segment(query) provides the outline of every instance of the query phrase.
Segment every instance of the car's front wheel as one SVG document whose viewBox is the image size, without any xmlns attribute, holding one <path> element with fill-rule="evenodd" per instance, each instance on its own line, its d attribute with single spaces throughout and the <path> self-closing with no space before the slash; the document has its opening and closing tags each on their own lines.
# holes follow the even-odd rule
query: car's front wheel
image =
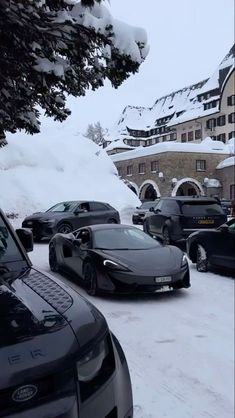
<svg viewBox="0 0 235 418">
<path fill-rule="evenodd" d="M 51 271 L 56 272 L 60 271 L 59 270 L 58 262 L 57 259 L 56 250 L 54 244 L 50 244 L 49 249 L 49 263 Z"/>
<path fill-rule="evenodd" d="M 83 271 L 86 288 L 87 293 L 91 296 L 95 296 L 96 295 L 98 290 L 97 281 L 97 275 L 95 267 L 93 263 L 89 261 L 85 262 Z"/>
<path fill-rule="evenodd" d="M 196 267 L 199 272 L 207 272 L 208 270 L 208 258 L 206 250 L 203 245 L 199 244 L 198 244 L 197 248 L 197 252 Z"/>
<path fill-rule="evenodd" d="M 66 223 L 61 223 L 58 227 L 58 233 L 67 234 L 71 232 L 72 232 L 72 226 L 70 224 Z"/>
</svg>

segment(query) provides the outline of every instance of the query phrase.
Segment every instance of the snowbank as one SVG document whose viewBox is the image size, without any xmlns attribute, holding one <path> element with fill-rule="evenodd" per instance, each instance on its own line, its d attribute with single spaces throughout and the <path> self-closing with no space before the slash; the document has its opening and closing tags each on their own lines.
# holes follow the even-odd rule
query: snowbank
<svg viewBox="0 0 235 418">
<path fill-rule="evenodd" d="M 22 217 L 33 212 L 46 209 L 58 202 L 65 200 L 77 200 L 84 199 L 105 201 L 111 204 L 120 211 L 129 207 L 136 207 L 140 202 L 136 195 L 119 179 L 116 168 L 104 150 L 100 149 L 96 144 L 80 135 L 73 135 L 61 127 L 60 131 L 46 132 L 33 136 L 29 136 L 21 133 L 7 136 L 8 145 L 0 150 L 0 206 L 4 211 L 18 213 Z"/>
</svg>

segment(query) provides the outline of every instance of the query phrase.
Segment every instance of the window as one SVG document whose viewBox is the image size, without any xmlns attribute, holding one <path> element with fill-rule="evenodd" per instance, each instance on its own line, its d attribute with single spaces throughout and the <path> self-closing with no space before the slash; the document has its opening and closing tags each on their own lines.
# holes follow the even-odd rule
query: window
<svg viewBox="0 0 235 418">
<path fill-rule="evenodd" d="M 230 95 L 232 96 L 227 97 L 227 102 L 228 106 L 234 106 L 235 104 L 235 95 Z"/>
<path fill-rule="evenodd" d="M 217 126 L 224 126 L 226 124 L 226 120 L 225 115 L 218 117 L 217 120 Z"/>
<path fill-rule="evenodd" d="M 211 101 L 213 102 L 205 103 L 204 106 L 204 110 L 209 110 L 207 109 L 215 108 L 217 104 L 217 101 Z"/>
<path fill-rule="evenodd" d="M 193 141 L 194 139 L 194 133 L 195 132 L 191 131 L 189 132 L 188 133 L 188 141 Z"/>
<path fill-rule="evenodd" d="M 139 166 L 139 174 L 144 174 L 145 172 L 145 163 L 140 163 Z"/>
<path fill-rule="evenodd" d="M 230 185 L 230 198 L 231 200 L 235 199 L 235 184 L 231 184 L 233 185 Z"/>
<path fill-rule="evenodd" d="M 225 143 L 226 141 L 226 135 L 227 134 L 223 133 L 219 135 L 217 135 L 217 141 L 221 141 Z"/>
<path fill-rule="evenodd" d="M 207 120 L 206 125 L 207 129 L 212 129 L 216 127 L 216 119 L 214 118 Z"/>
<path fill-rule="evenodd" d="M 159 172 L 159 162 L 157 161 L 151 161 L 151 172 Z"/>
<path fill-rule="evenodd" d="M 91 205 L 91 210 L 94 211 L 107 211 L 108 207 L 104 204 L 99 202 L 91 202 L 90 207 Z"/>
<path fill-rule="evenodd" d="M 177 138 L 177 134 L 175 133 L 171 133 L 170 136 L 170 140 L 176 140 Z"/>
<path fill-rule="evenodd" d="M 133 166 L 132 165 L 128 165 L 127 168 L 127 175 L 129 175 L 129 176 L 133 174 Z"/>
<path fill-rule="evenodd" d="M 205 171 L 206 169 L 206 160 L 196 160 L 196 171 Z"/>
<path fill-rule="evenodd" d="M 119 177 L 120 176 L 122 176 L 122 167 L 117 167 Z"/>
<path fill-rule="evenodd" d="M 195 139 L 201 139 L 201 135 L 202 137 L 201 133 L 201 129 L 197 129 L 199 130 L 195 130 Z"/>
<path fill-rule="evenodd" d="M 235 112 L 231 113 L 228 115 L 228 122 L 231 123 L 235 123 Z"/>
<path fill-rule="evenodd" d="M 235 138 L 235 131 L 233 131 L 229 133 L 229 139 L 234 138 Z"/>
<path fill-rule="evenodd" d="M 186 142 L 187 136 L 187 134 L 186 133 L 182 133 L 181 136 L 181 142 Z"/>
</svg>

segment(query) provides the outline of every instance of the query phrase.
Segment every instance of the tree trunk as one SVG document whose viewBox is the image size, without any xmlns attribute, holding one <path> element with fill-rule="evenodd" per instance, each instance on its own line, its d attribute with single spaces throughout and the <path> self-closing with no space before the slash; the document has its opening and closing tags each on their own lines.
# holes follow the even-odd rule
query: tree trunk
<svg viewBox="0 0 235 418">
<path fill-rule="evenodd" d="M 7 145 L 6 137 L 4 132 L 1 130 L 0 131 L 0 148 L 5 146 L 6 145 Z"/>
</svg>

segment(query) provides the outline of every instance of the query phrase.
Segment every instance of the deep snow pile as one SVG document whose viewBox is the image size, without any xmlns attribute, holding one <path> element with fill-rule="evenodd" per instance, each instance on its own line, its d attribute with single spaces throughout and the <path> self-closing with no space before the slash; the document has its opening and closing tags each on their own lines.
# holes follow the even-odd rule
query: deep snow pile
<svg viewBox="0 0 235 418">
<path fill-rule="evenodd" d="M 17 213 L 21 217 L 36 211 L 44 210 L 58 202 L 65 200 L 77 200 L 84 199 L 104 201 L 110 203 L 119 210 L 127 210 L 129 206 L 136 207 L 139 203 L 139 199 L 118 177 L 116 168 L 106 153 L 90 140 L 80 135 L 73 135 L 63 127 L 58 130 L 54 129 L 52 134 L 46 129 L 34 137 L 23 134 L 8 135 L 8 145 L 0 150 L 0 206 L 4 211 Z"/>
</svg>

